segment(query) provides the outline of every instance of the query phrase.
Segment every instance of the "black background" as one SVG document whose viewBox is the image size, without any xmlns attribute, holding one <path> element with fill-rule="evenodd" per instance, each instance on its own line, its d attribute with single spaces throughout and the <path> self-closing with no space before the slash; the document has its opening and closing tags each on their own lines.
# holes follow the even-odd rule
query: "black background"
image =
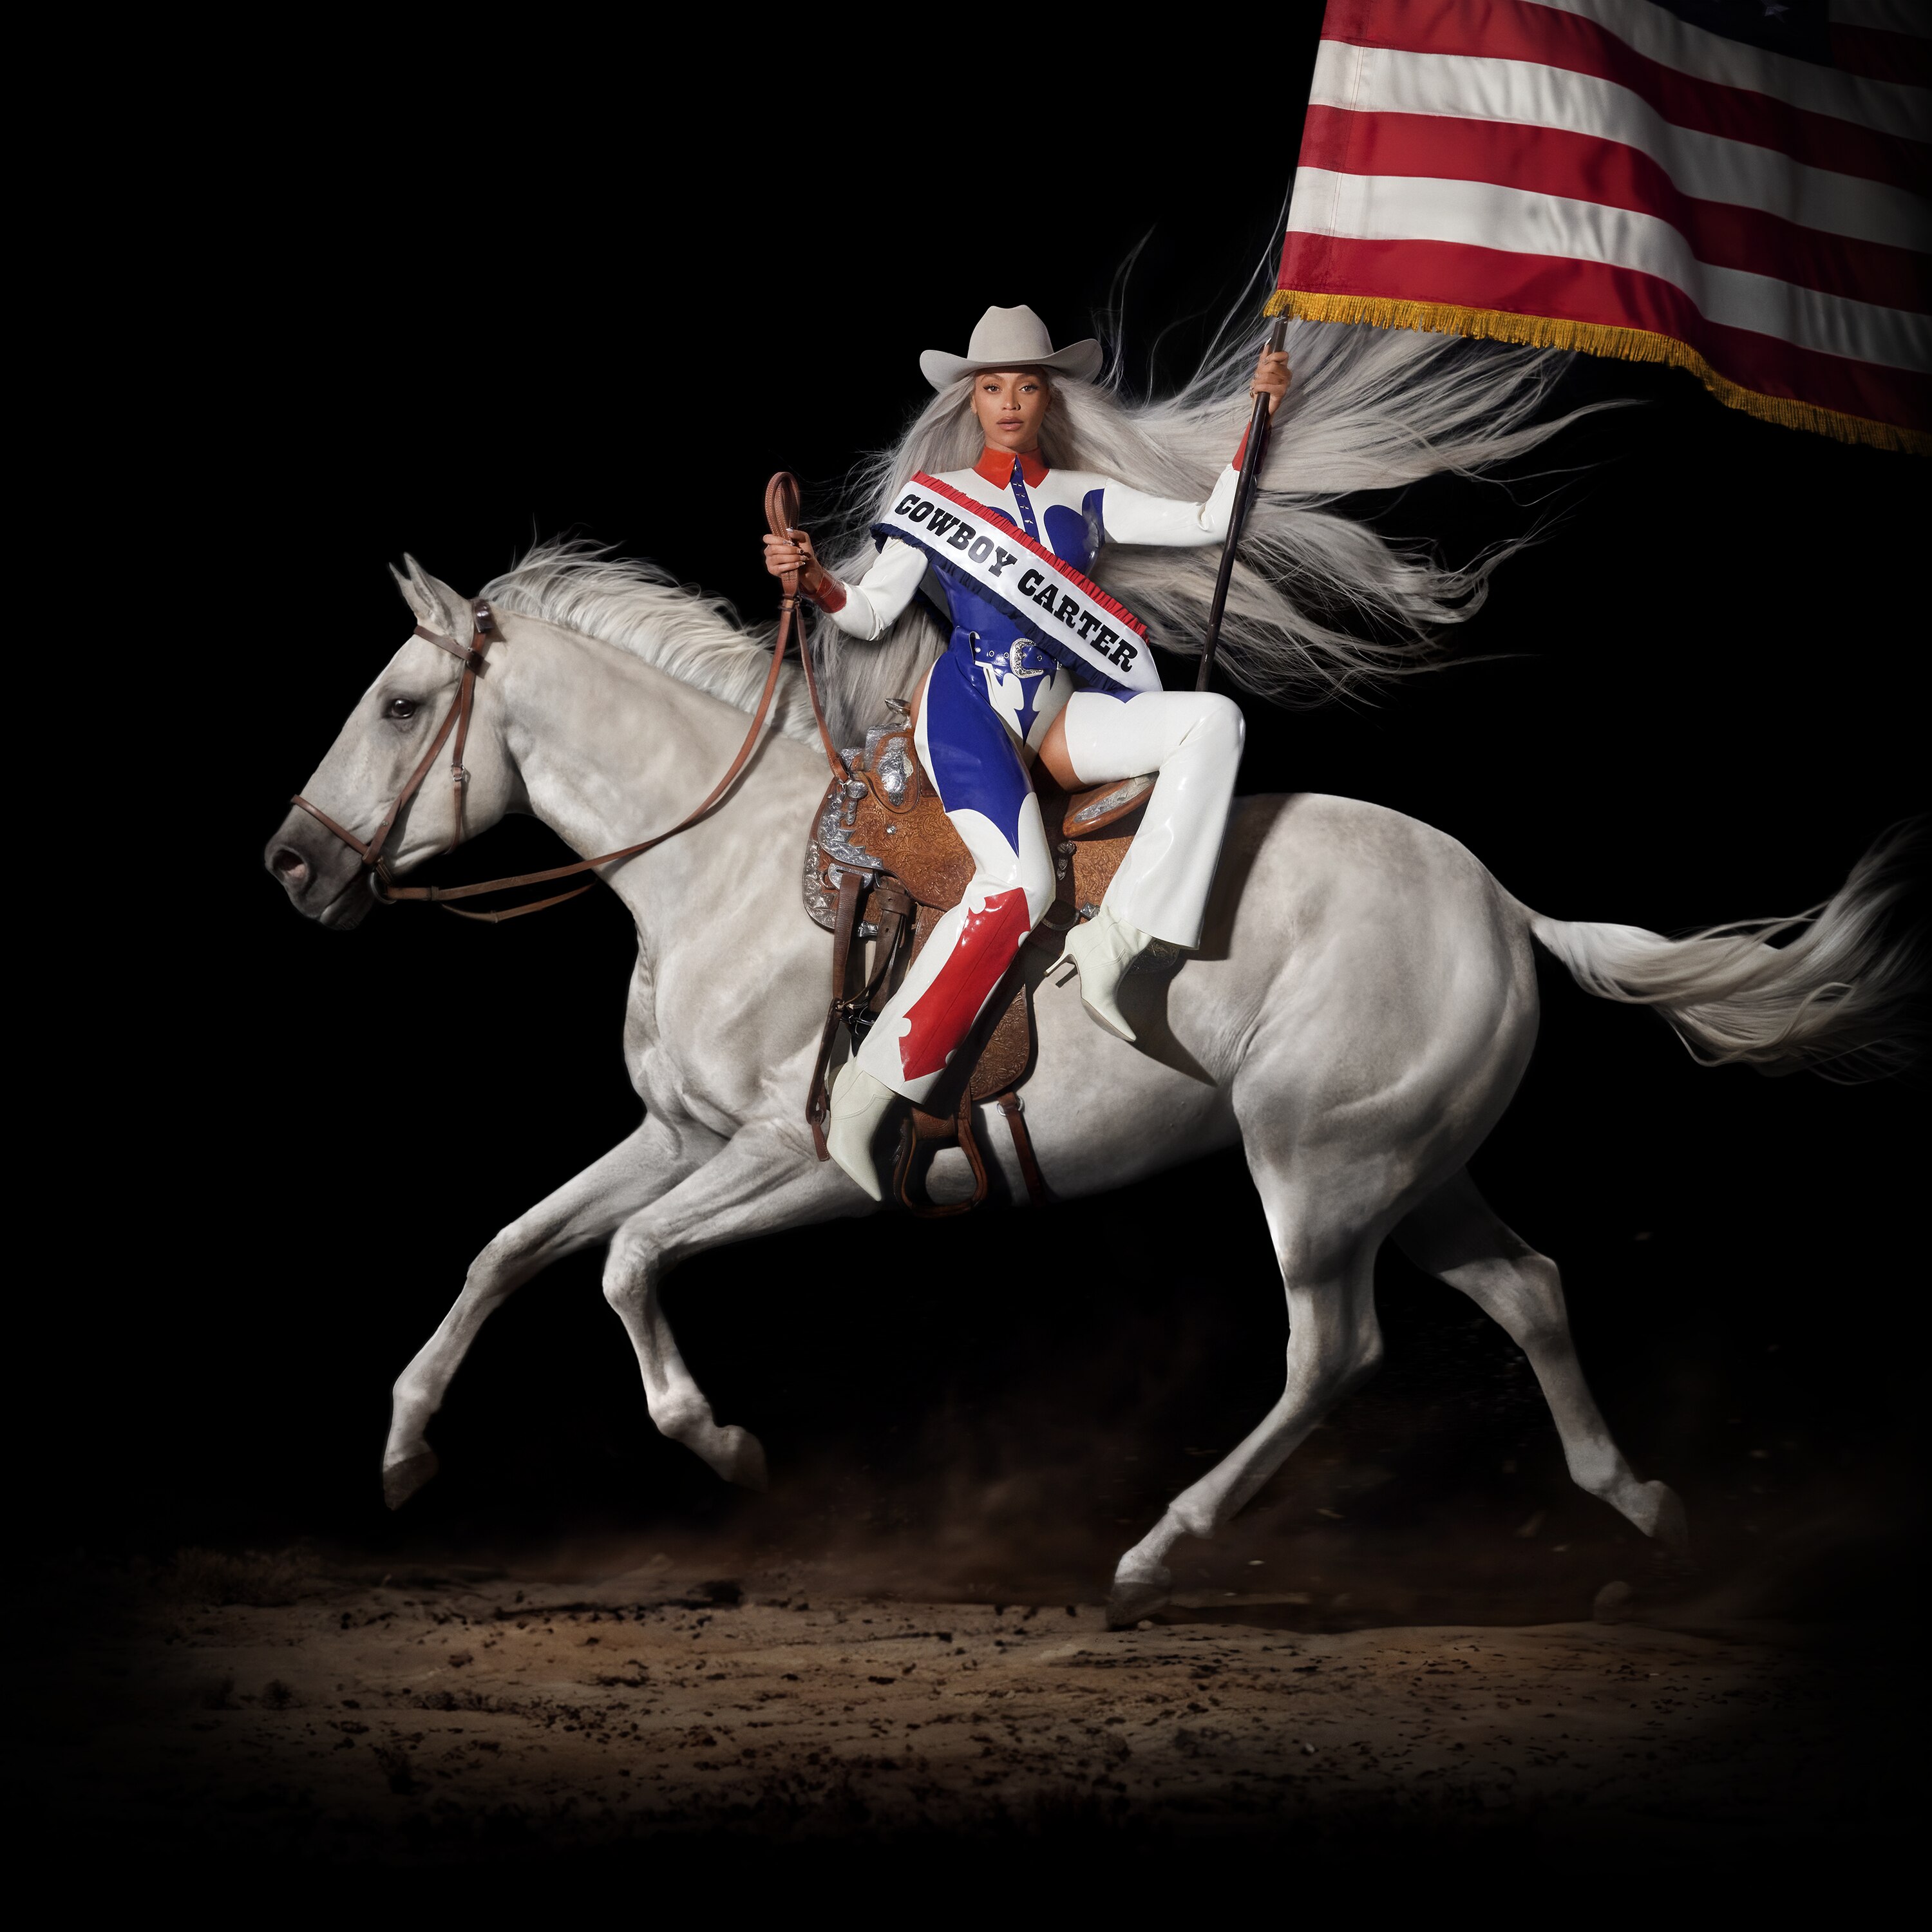
<svg viewBox="0 0 1932 1932">
<path fill-rule="evenodd" d="M 944 245 L 904 195 L 861 193 L 878 155 L 860 141 L 790 166 L 733 143 L 787 100 L 746 87 L 716 122 L 637 118 L 618 136 L 557 102 L 484 134 L 453 98 L 308 142 L 264 124 L 254 158 L 212 140 L 172 236 L 188 266 L 169 326 L 130 350 L 122 426 L 149 458 L 106 509 L 142 562 L 147 609 L 185 674 L 176 698 L 136 698 L 135 737 L 167 730 L 178 836 L 145 831 L 152 923 L 104 918 L 92 955 L 116 992 L 110 1135 L 98 1082 L 68 1096 L 86 1267 L 50 1300 L 87 1414 L 63 1454 L 50 1536 L 124 1547 L 315 1538 L 355 1548 L 557 1554 L 683 1535 L 910 1550 L 903 1586 L 958 1525 L 976 1540 L 934 1585 L 995 1591 L 1046 1575 L 1091 1589 L 1171 1492 L 1246 1431 L 1279 1388 L 1282 1304 L 1259 1213 L 1232 1156 L 1115 1198 L 937 1229 L 900 1224 L 897 1262 L 854 1273 L 817 1234 L 704 1256 L 674 1279 L 668 1310 L 718 1414 L 760 1432 L 773 1458 L 772 1496 L 740 1498 L 651 1430 L 628 1346 L 584 1256 L 532 1284 L 485 1330 L 434 1433 L 445 1473 L 401 1517 L 382 1510 L 377 1478 L 390 1382 L 435 1324 L 488 1235 L 622 1136 L 637 1115 L 617 1048 L 632 946 L 610 895 L 497 930 L 402 909 L 341 938 L 307 926 L 260 868 L 262 841 L 409 621 L 386 568 L 404 551 L 469 592 L 540 534 L 574 530 L 644 554 L 762 614 L 772 600 L 757 560 L 763 479 L 788 466 L 820 498 L 856 452 L 890 440 L 920 395 L 917 350 L 962 344 L 987 303 L 1030 303 L 1062 340 L 1087 333 L 1124 258 L 1145 238 L 1125 306 L 1130 370 L 1180 372 L 1272 243 L 1292 141 L 1246 164 L 1217 95 L 1167 101 L 1147 139 L 1067 166 L 1066 194 L 1039 224 L 977 220 L 970 246 Z M 1923 464 L 1749 421 L 1676 374 L 1582 362 L 1565 400 L 1639 399 L 1564 434 L 1509 488 L 1445 482 L 1360 508 L 1460 555 L 1557 510 L 1546 540 L 1506 568 L 1458 651 L 1493 659 L 1399 686 L 1374 704 L 1287 715 L 1252 704 L 1243 790 L 1325 789 L 1371 798 L 1448 829 L 1538 908 L 1670 931 L 1819 901 L 1884 826 L 1920 806 Z M 1668 1477 L 1718 1548 L 1832 1522 L 1902 1525 L 1917 1370 L 1903 1333 L 1922 1290 L 1902 1241 L 1922 1192 L 1921 1087 L 1852 1088 L 1697 1068 L 1652 1018 L 1588 1000 L 1545 962 L 1544 1034 L 1522 1095 L 1476 1165 L 1502 1215 L 1564 1265 L 1585 1362 L 1640 1472 Z M 1271 1539 L 1282 1582 L 1353 1468 L 1375 1471 L 1352 1509 L 1419 1582 L 1539 1508 L 1582 1534 L 1608 1513 L 1569 1490 L 1543 1409 L 1502 1336 L 1390 1255 L 1382 1263 L 1388 1365 L 1199 1573 Z M 1049 159 L 1065 135 L 1000 107 L 950 116 L 949 137 Z M 482 877 L 561 855 L 526 824 L 492 831 L 442 874 Z M 1280 64 L 1280 100 L 1304 99 L 1312 30 Z M 1550 1613 L 1602 1580 L 1594 1573 L 1529 1591 Z"/>
</svg>

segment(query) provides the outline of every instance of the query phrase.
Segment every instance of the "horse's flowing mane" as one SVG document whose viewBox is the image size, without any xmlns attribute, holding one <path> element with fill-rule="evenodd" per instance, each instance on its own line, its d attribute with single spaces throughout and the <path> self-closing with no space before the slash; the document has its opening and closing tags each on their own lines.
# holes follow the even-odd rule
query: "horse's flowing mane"
<svg viewBox="0 0 1932 1932">
<path fill-rule="evenodd" d="M 571 539 L 548 539 L 538 544 L 514 566 L 483 586 L 482 594 L 496 609 L 554 623 L 611 644 L 747 712 L 754 710 L 769 667 L 772 626 L 746 627 L 729 601 L 683 586 L 650 562 L 616 556 L 596 545 Z M 773 703 L 773 717 L 778 729 L 795 739 L 815 740 L 816 733 L 803 684 L 796 666 L 788 664 Z"/>
<path fill-rule="evenodd" d="M 1398 329 L 1296 321 L 1288 329 L 1293 386 L 1275 420 L 1259 491 L 1244 532 L 1218 658 L 1232 682 L 1276 704 L 1307 704 L 1441 662 L 1440 628 L 1468 620 L 1483 604 L 1490 573 L 1522 540 L 1504 543 L 1460 568 L 1420 548 L 1400 546 L 1334 507 L 1339 498 L 1398 488 L 1443 471 L 1472 476 L 1534 448 L 1583 411 L 1551 421 L 1543 409 L 1568 356 Z M 1250 408 L 1247 392 L 1258 343 L 1246 297 L 1175 394 L 1138 399 L 1124 390 L 1117 318 L 1102 318 L 1111 371 L 1098 383 L 1055 376 L 1040 452 L 1050 466 L 1098 473 L 1156 495 L 1202 500 L 1233 454 Z M 814 512 L 820 553 L 844 580 L 862 577 L 876 554 L 868 530 L 916 470 L 937 472 L 970 466 L 983 445 L 962 377 L 922 407 L 897 446 L 862 459 L 832 511 Z M 918 601 L 882 640 L 860 644 L 821 620 L 814 633 L 835 730 L 850 742 L 892 697 L 908 695 L 945 640 L 939 621 Z M 1220 550 L 1107 547 L 1091 573 L 1148 622 L 1154 642 L 1176 652 L 1198 655 Z"/>
</svg>

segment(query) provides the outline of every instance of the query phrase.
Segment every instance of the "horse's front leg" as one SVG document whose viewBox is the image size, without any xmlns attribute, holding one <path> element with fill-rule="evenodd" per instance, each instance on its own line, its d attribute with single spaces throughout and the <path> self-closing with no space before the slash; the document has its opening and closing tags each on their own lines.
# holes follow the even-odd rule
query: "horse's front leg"
<svg viewBox="0 0 1932 1932">
<path fill-rule="evenodd" d="M 622 1320 L 638 1355 L 650 1413 L 660 1430 L 690 1448 L 724 1479 L 761 1490 L 766 1485 L 765 1454 L 756 1438 L 740 1426 L 719 1425 L 682 1358 L 662 1309 L 660 1289 L 671 1270 L 691 1256 L 740 1240 L 871 1210 L 872 1204 L 838 1167 L 816 1160 L 802 1126 L 766 1121 L 746 1126 L 712 1161 L 626 1222 L 612 1241 L 604 1282 L 605 1296 Z"/>
<path fill-rule="evenodd" d="M 398 1508 L 435 1474 L 438 1464 L 425 1434 L 482 1322 L 520 1286 L 560 1257 L 610 1236 L 627 1218 L 690 1174 L 726 1144 L 708 1131 L 688 1126 L 676 1130 L 650 1116 L 634 1132 L 493 1238 L 472 1264 L 462 1290 L 436 1331 L 411 1361 L 393 1386 L 392 1423 L 383 1460 L 384 1495 L 390 1508 Z"/>
</svg>

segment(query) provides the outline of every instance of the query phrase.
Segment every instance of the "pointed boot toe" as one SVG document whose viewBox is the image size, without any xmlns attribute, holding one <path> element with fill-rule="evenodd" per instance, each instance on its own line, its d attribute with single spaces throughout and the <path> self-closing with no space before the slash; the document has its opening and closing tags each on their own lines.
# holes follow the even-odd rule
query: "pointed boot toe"
<svg viewBox="0 0 1932 1932">
<path fill-rule="evenodd" d="M 1097 976 L 1091 978 L 1083 970 L 1081 976 L 1081 990 L 1083 1004 L 1088 1015 L 1096 1023 L 1126 1043 L 1136 1043 L 1137 1036 L 1119 1007 L 1116 998 L 1120 975 L 1114 974 L 1109 984 Z"/>
<path fill-rule="evenodd" d="M 875 1202 L 884 1202 L 884 1182 L 872 1150 L 880 1130 L 903 1097 L 853 1063 L 841 1068 L 832 1084 L 825 1133 L 826 1144 L 831 1159 Z"/>
<path fill-rule="evenodd" d="M 1130 1044 L 1137 1037 L 1118 1006 L 1118 994 L 1121 980 L 1150 941 L 1147 935 L 1115 916 L 1104 904 L 1092 920 L 1072 928 L 1066 936 L 1063 950 L 1078 970 L 1082 1002 L 1090 1017 L 1100 1026 Z"/>
</svg>

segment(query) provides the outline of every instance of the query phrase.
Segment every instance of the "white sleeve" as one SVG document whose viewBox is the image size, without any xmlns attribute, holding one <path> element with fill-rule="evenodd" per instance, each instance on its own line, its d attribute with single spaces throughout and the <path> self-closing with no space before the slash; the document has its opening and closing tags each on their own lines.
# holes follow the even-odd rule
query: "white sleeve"
<svg viewBox="0 0 1932 1932">
<path fill-rule="evenodd" d="M 1110 542 L 1162 547 L 1197 547 L 1220 541 L 1227 533 L 1240 472 L 1231 464 L 1222 471 L 1210 496 L 1204 502 L 1191 502 L 1150 496 L 1111 480 L 1104 485 L 1100 513 L 1106 537 Z"/>
<path fill-rule="evenodd" d="M 863 640 L 877 640 L 906 610 L 922 582 L 927 567 L 926 556 L 916 546 L 897 538 L 887 538 L 876 561 L 857 584 L 841 585 L 846 598 L 841 608 L 829 613 L 832 622 L 848 634 Z"/>
</svg>

